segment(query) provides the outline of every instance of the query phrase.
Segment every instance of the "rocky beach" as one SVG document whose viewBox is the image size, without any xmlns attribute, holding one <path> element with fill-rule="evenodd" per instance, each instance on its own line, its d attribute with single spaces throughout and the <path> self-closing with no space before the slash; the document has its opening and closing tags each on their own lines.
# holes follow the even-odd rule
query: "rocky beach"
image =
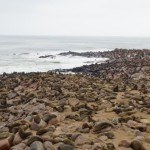
<svg viewBox="0 0 150 150">
<path fill-rule="evenodd" d="M 9 74 L 3 73 L 0 77 L 0 150 L 149 150 L 150 148 L 150 50 L 138 50 L 134 49 L 130 50 L 122 49 L 116 49 L 112 51 L 98 52 L 84 52 L 80 53 L 74 52 L 59 53 L 63 56 L 69 55 L 86 57 L 105 58 L 109 58 L 106 62 L 88 65 L 66 70 L 76 73 L 74 74 L 65 74 L 59 70 L 40 73 L 15 73 Z"/>
</svg>

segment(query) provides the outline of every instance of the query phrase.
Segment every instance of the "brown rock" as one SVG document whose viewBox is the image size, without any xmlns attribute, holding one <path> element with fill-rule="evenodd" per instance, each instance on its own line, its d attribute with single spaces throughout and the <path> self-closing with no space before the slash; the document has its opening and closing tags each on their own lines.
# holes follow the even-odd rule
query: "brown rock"
<svg viewBox="0 0 150 150">
<path fill-rule="evenodd" d="M 48 141 L 44 142 L 44 148 L 47 150 L 55 150 L 55 149 L 52 143 Z"/>
<path fill-rule="evenodd" d="M 130 142 L 127 141 L 127 140 L 123 140 L 119 142 L 118 146 L 121 147 L 126 147 L 126 148 L 130 147 Z"/>
<path fill-rule="evenodd" d="M 108 129 L 109 130 L 112 128 L 114 128 L 114 125 L 112 123 L 108 122 L 100 122 L 96 123 L 93 129 L 94 134 L 95 133 L 99 133 L 103 131 Z"/>
<path fill-rule="evenodd" d="M 15 135 L 14 139 L 13 144 L 16 145 L 22 142 L 23 140 L 20 136 L 18 131 Z"/>
<path fill-rule="evenodd" d="M 11 146 L 11 150 L 22 150 L 26 148 L 26 145 L 23 143 L 21 143 L 19 144 L 12 147 Z"/>
<path fill-rule="evenodd" d="M 0 150 L 9 150 L 10 149 L 10 145 L 8 139 L 3 139 L 5 140 L 1 140 L 0 143 Z"/>
<path fill-rule="evenodd" d="M 134 150 L 146 150 L 143 145 L 142 142 L 138 141 L 139 140 L 135 140 L 131 142 L 130 147 Z"/>
<path fill-rule="evenodd" d="M 30 146 L 30 149 L 33 150 L 44 150 L 43 144 L 39 141 L 37 141 L 33 142 Z"/>
</svg>

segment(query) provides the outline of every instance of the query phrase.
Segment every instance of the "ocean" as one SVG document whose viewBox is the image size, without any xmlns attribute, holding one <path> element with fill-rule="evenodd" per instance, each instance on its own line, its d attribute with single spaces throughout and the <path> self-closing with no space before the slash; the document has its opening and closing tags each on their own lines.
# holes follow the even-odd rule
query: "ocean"
<svg viewBox="0 0 150 150">
<path fill-rule="evenodd" d="M 150 49 L 150 38 L 146 37 L 109 37 L 76 37 L 54 36 L 0 36 L 0 75 L 4 72 L 8 73 L 17 72 L 43 72 L 56 69 L 67 69 L 80 66 L 91 63 L 102 62 L 106 60 L 103 58 L 88 58 L 82 57 L 62 56 L 57 55 L 62 52 L 73 51 L 79 52 L 92 51 L 101 51 L 112 50 L 116 48 L 139 49 Z M 54 58 L 38 58 L 45 55 L 54 55 Z"/>
</svg>

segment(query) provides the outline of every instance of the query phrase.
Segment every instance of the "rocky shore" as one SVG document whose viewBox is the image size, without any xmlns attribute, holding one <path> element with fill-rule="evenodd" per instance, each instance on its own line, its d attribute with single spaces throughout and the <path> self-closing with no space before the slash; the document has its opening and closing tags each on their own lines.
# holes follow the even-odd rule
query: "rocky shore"
<svg viewBox="0 0 150 150">
<path fill-rule="evenodd" d="M 109 58 L 109 60 L 102 64 L 95 64 L 72 69 L 72 71 L 78 74 L 65 74 L 52 72 L 38 73 L 22 73 L 4 74 L 0 75 L 0 150 L 73 150 L 150 150 L 150 50 L 128 50 L 116 49 L 115 51 L 105 52 L 98 52 L 101 54 L 97 57 L 102 57 Z"/>
</svg>

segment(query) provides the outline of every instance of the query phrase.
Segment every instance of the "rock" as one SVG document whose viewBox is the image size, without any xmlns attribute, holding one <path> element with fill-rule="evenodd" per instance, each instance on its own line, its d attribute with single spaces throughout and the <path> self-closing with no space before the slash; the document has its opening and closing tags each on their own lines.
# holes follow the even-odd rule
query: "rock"
<svg viewBox="0 0 150 150">
<path fill-rule="evenodd" d="M 103 150 L 103 145 L 100 143 L 94 143 L 93 147 L 92 145 L 92 150 Z"/>
<path fill-rule="evenodd" d="M 103 131 L 108 129 L 109 130 L 112 128 L 114 128 L 114 125 L 112 123 L 108 122 L 100 122 L 96 123 L 93 129 L 94 134 L 95 133 L 99 133 Z"/>
<path fill-rule="evenodd" d="M 119 92 L 119 88 L 118 85 L 113 88 L 113 92 Z"/>
<path fill-rule="evenodd" d="M 18 131 L 15 135 L 14 139 L 13 144 L 16 145 L 22 142 L 23 140 L 20 136 Z"/>
<path fill-rule="evenodd" d="M 99 138 L 103 141 L 105 141 L 109 138 L 108 137 L 104 135 Z"/>
<path fill-rule="evenodd" d="M 142 142 L 138 141 L 139 140 L 135 140 L 131 142 L 130 147 L 134 150 L 146 150 L 143 145 Z"/>
<path fill-rule="evenodd" d="M 145 132 L 146 130 L 146 125 L 142 124 L 143 123 L 138 123 L 132 120 L 129 120 L 127 123 L 127 124 L 130 128 L 137 129 L 142 132 Z"/>
<path fill-rule="evenodd" d="M 32 107 L 32 112 L 37 113 L 38 113 L 45 110 L 46 106 L 45 108 L 45 104 L 39 104 L 37 105 Z"/>
<path fill-rule="evenodd" d="M 8 132 L 4 132 L 0 133 L 0 140 L 3 139 L 4 139 L 10 136 L 11 134 Z"/>
<path fill-rule="evenodd" d="M 9 150 L 10 149 L 10 145 L 8 139 L 3 139 L 5 140 L 1 140 L 0 143 L 0 150 Z"/>
<path fill-rule="evenodd" d="M 27 146 L 24 150 L 31 150 L 30 147 Z"/>
<path fill-rule="evenodd" d="M 12 92 L 7 95 L 9 99 L 13 99 L 14 98 L 18 95 L 17 94 L 13 92 Z"/>
<path fill-rule="evenodd" d="M 30 116 L 28 116 L 23 120 L 28 121 L 32 121 L 32 116 L 28 115 Z"/>
<path fill-rule="evenodd" d="M 90 110 L 84 109 L 86 108 L 81 108 L 79 111 L 80 117 L 83 119 L 91 115 L 92 113 L 92 111 Z"/>
<path fill-rule="evenodd" d="M 34 119 L 31 124 L 31 129 L 35 131 L 38 131 L 39 129 L 43 128 L 47 125 L 46 122 L 37 115 Z"/>
<path fill-rule="evenodd" d="M 115 144 L 109 143 L 105 144 L 107 145 L 107 149 L 110 150 L 116 150 L 115 146 L 113 145 Z"/>
<path fill-rule="evenodd" d="M 74 141 L 76 140 L 78 136 L 82 135 L 80 134 L 72 134 L 71 136 L 71 140 Z"/>
<path fill-rule="evenodd" d="M 51 120 L 55 118 L 56 118 L 58 117 L 54 114 L 47 114 L 43 116 L 43 120 L 47 123 Z"/>
<path fill-rule="evenodd" d="M 58 150 L 74 150 L 74 146 L 62 143 L 59 143 L 58 146 Z"/>
<path fill-rule="evenodd" d="M 44 134 L 49 131 L 49 129 L 43 128 L 44 129 L 39 129 L 36 133 L 36 135 L 40 135 Z"/>
<path fill-rule="evenodd" d="M 114 139 L 115 136 L 114 133 L 108 132 L 103 135 L 107 136 L 108 139 Z"/>
<path fill-rule="evenodd" d="M 48 123 L 48 125 L 55 125 L 59 123 L 57 122 L 59 122 L 57 118 L 55 118 L 51 119 Z"/>
<path fill-rule="evenodd" d="M 30 146 L 30 149 L 33 150 L 44 150 L 43 144 L 39 141 L 37 141 L 33 142 Z"/>
<path fill-rule="evenodd" d="M 138 136 L 134 138 L 134 140 L 143 141 L 144 141 L 144 136 Z"/>
<path fill-rule="evenodd" d="M 26 132 L 22 129 L 20 129 L 19 132 L 19 134 L 22 139 L 26 139 L 28 136 L 32 135 L 32 132 Z"/>
<path fill-rule="evenodd" d="M 86 144 L 82 146 L 82 149 L 87 150 L 91 150 L 92 149 L 92 145 Z"/>
<path fill-rule="evenodd" d="M 39 136 L 33 136 L 27 141 L 27 145 L 31 145 L 33 142 L 38 141 L 43 142 L 43 139 Z"/>
<path fill-rule="evenodd" d="M 15 105 L 15 106 L 21 103 L 21 99 L 17 98 L 13 99 L 10 99 L 8 102 L 9 105 Z"/>
<path fill-rule="evenodd" d="M 123 140 L 119 142 L 118 146 L 121 147 L 126 147 L 126 148 L 130 147 L 130 142 L 127 141 L 127 140 Z"/>
<path fill-rule="evenodd" d="M 143 136 L 143 133 L 141 131 L 137 130 L 136 129 L 135 134 L 136 138 L 138 136 Z"/>
<path fill-rule="evenodd" d="M 80 101 L 78 99 L 74 98 L 69 98 L 68 102 L 70 106 L 76 107 L 75 106 L 80 103 Z"/>
<path fill-rule="evenodd" d="M 45 143 L 44 141 L 44 146 L 45 150 L 55 150 L 55 149 L 52 143 L 48 141 L 46 141 Z"/>
<path fill-rule="evenodd" d="M 22 150 L 26 148 L 26 145 L 23 143 L 19 143 L 21 144 L 16 145 L 11 148 L 11 150 Z"/>
<path fill-rule="evenodd" d="M 76 138 L 75 143 L 77 145 L 79 145 L 90 144 L 91 142 L 88 136 L 84 135 L 80 135 Z"/>
<path fill-rule="evenodd" d="M 49 58 L 53 59 L 57 56 L 51 55 L 46 55 L 44 56 L 39 56 L 39 58 Z"/>
</svg>

